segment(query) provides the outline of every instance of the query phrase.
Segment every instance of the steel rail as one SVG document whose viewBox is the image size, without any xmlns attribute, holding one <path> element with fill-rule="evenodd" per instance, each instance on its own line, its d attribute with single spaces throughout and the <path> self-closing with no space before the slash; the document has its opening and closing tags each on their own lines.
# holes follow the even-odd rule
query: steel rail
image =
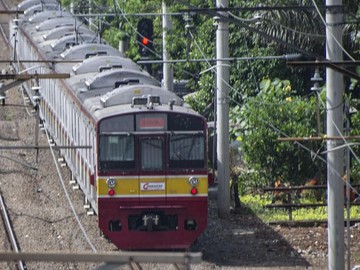
<svg viewBox="0 0 360 270">
<path fill-rule="evenodd" d="M 17 150 L 38 149 L 42 149 L 47 150 L 51 148 L 58 149 L 90 149 L 93 147 L 85 145 L 73 146 L 61 146 L 53 145 L 55 146 L 39 145 L 34 145 L 12 146 L 0 145 L 0 150 Z"/>
<path fill-rule="evenodd" d="M 175 270 L 190 270 L 190 266 L 189 262 L 185 262 L 187 261 L 187 255 L 184 256 L 185 263 L 179 264 L 181 263 L 173 263 L 172 265 Z M 132 260 L 129 263 L 131 270 L 143 270 L 143 269 L 140 264 L 141 263 L 136 262 Z"/>
<path fill-rule="evenodd" d="M 129 265 L 132 270 L 142 270 L 142 268 L 140 264 L 136 262 L 132 261 L 131 262 L 130 260 Z"/>
<path fill-rule="evenodd" d="M 0 206 L 1 214 L 4 224 L 5 230 L 6 232 L 13 251 L 17 253 L 19 253 L 19 249 L 14 232 L 6 209 L 6 206 L 3 199 L 2 195 L 0 193 Z M 18 267 L 21 269 L 27 269 L 24 262 L 22 260 L 18 260 Z"/>
<path fill-rule="evenodd" d="M 202 253 L 200 252 L 191 253 L 175 252 L 119 252 L 107 252 L 101 253 L 85 252 L 83 253 L 45 252 L 40 253 L 36 252 L 21 252 L 17 253 L 0 251 L 0 261 L 16 261 L 22 259 L 26 261 L 51 262 L 102 262 L 114 264 L 129 264 L 130 262 L 143 263 L 176 264 L 184 264 L 184 262 L 191 264 L 200 264 L 202 261 Z"/>
</svg>

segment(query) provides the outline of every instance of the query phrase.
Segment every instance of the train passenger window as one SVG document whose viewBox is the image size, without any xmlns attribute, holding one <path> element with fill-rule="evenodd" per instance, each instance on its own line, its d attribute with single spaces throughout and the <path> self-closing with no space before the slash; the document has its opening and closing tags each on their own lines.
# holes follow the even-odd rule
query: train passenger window
<svg viewBox="0 0 360 270">
<path fill-rule="evenodd" d="M 204 136 L 200 134 L 177 134 L 169 136 L 169 168 L 203 168 L 205 165 L 205 145 Z"/>
<path fill-rule="evenodd" d="M 163 169 L 163 140 L 162 140 L 158 138 L 147 138 L 141 140 L 141 169 L 147 171 L 157 171 Z"/>
<path fill-rule="evenodd" d="M 134 137 L 125 135 L 100 135 L 100 144 L 99 149 L 100 153 L 100 157 L 99 165 L 101 170 L 113 170 L 132 169 L 135 167 L 134 156 Z"/>
</svg>

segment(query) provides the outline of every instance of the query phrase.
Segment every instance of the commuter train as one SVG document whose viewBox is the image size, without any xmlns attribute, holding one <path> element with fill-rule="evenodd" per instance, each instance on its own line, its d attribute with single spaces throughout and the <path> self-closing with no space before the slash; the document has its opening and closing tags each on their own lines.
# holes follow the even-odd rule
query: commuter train
<svg viewBox="0 0 360 270">
<path fill-rule="evenodd" d="M 74 181 L 84 194 L 85 204 L 98 216 L 98 226 L 102 233 L 121 250 L 188 249 L 207 227 L 208 201 L 207 131 L 206 119 L 187 106 L 181 98 L 161 86 L 157 80 L 118 50 L 110 46 L 80 20 L 67 11 L 59 7 L 57 0 L 26 0 L 18 5 L 18 10 L 24 12 L 10 22 L 11 45 L 17 62 L 13 64 L 17 72 L 44 74 L 71 74 L 67 79 L 43 79 L 24 82 L 23 87 L 31 100 L 38 103 L 41 122 L 58 146 L 72 146 L 67 148 L 60 148 L 60 153 L 72 173 Z"/>
</svg>

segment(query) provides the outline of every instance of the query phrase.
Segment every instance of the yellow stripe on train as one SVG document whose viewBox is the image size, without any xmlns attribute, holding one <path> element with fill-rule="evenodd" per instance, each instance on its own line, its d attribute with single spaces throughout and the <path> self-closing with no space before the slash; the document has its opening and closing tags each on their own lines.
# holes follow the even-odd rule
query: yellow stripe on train
<svg viewBox="0 0 360 270">
<path fill-rule="evenodd" d="M 132 177 L 116 176 L 112 177 L 115 181 L 115 186 L 111 187 L 107 184 L 108 178 L 98 178 L 98 182 L 97 189 L 99 197 L 105 197 L 109 196 L 109 191 L 111 188 L 114 192 L 114 197 L 133 197 L 134 195 L 138 195 L 146 197 L 160 196 L 169 196 L 173 197 L 178 195 L 183 196 L 187 194 L 190 194 L 192 187 L 189 182 L 189 176 L 179 176 L 162 176 Z M 196 188 L 198 192 L 196 196 L 203 196 L 207 194 L 208 190 L 208 182 L 207 175 L 197 175 L 198 181 Z"/>
</svg>

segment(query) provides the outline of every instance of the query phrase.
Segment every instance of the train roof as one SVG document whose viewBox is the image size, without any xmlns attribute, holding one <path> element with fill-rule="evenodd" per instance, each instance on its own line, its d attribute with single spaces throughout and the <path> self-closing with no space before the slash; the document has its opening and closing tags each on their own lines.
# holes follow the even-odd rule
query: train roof
<svg viewBox="0 0 360 270">
<path fill-rule="evenodd" d="M 139 85 L 126 85 L 113 90 L 100 97 L 95 97 L 87 98 L 84 102 L 84 106 L 95 118 L 100 119 L 113 116 L 113 115 L 141 111 L 156 111 L 160 112 L 167 111 L 172 111 L 190 114 L 198 114 L 183 102 L 183 100 L 174 93 L 167 90 L 167 89 L 151 85 Z M 160 102 L 154 106 L 149 108 L 148 104 L 137 105 L 133 103 L 134 99 L 139 98 L 147 99 L 149 96 L 158 97 Z"/>
<path fill-rule="evenodd" d="M 83 26 L 76 27 L 74 26 L 61 26 L 63 27 L 58 27 L 49 31 L 42 35 L 43 39 L 46 40 L 56 39 L 61 38 L 67 35 L 76 34 L 77 34 L 80 36 L 84 34 L 93 34 L 95 35 L 96 33 L 88 29 Z"/>
<path fill-rule="evenodd" d="M 153 85 L 160 86 L 160 83 L 146 72 L 142 71 L 125 69 L 119 68 L 115 68 L 117 69 L 108 70 L 98 73 L 94 76 L 89 78 L 85 83 L 89 90 L 97 89 L 102 88 L 107 88 L 110 90 L 116 88 L 116 85 L 130 84 L 133 83 L 148 84 Z"/>
<path fill-rule="evenodd" d="M 56 18 L 48 19 L 40 23 L 35 27 L 37 31 L 46 31 L 51 30 L 58 27 L 65 26 L 74 26 L 78 24 L 80 24 L 80 22 L 76 22 L 76 19 L 72 17 L 58 17 Z"/>
<path fill-rule="evenodd" d="M 26 0 L 18 4 L 17 8 L 19 11 L 23 11 L 35 5 L 42 4 L 45 6 L 50 3 L 57 4 L 58 4 L 58 1 L 56 0 Z"/>
<path fill-rule="evenodd" d="M 171 100 L 173 103 L 173 105 L 182 106 L 184 103 L 182 99 L 178 97 L 175 93 L 171 92 L 164 88 L 159 87 L 152 85 L 129 85 L 127 86 L 119 87 L 107 93 L 100 98 L 100 102 L 103 107 L 107 107 L 114 106 L 118 105 L 131 104 L 134 97 L 138 97 L 159 96 L 162 104 L 168 104 Z"/>
<path fill-rule="evenodd" d="M 156 96 L 162 101 L 153 109 L 162 111 L 171 110 L 185 112 L 191 114 L 196 114 L 176 94 L 160 87 L 160 82 L 153 77 L 130 59 L 125 57 L 123 53 L 107 44 L 100 44 L 101 40 L 97 39 L 95 33 L 88 29 L 73 17 L 62 17 L 47 19 L 54 10 L 37 12 L 32 18 L 43 18 L 43 22 L 34 23 L 35 19 L 29 21 L 22 17 L 18 23 L 23 32 L 41 52 L 44 57 L 49 60 L 63 60 L 80 61 L 76 65 L 72 62 L 60 61 L 52 64 L 52 69 L 59 73 L 71 73 L 70 78 L 64 80 L 66 87 L 79 102 L 82 109 L 86 111 L 98 120 L 112 115 L 140 109 L 140 107 L 131 105 L 134 98 L 145 98 L 149 96 Z M 79 35 L 75 34 L 75 29 L 79 29 L 85 34 Z M 61 16 L 63 11 L 53 13 Z M 77 45 L 77 40 L 83 43 Z M 94 41 L 97 43 L 85 43 Z"/>
<path fill-rule="evenodd" d="M 29 17 L 35 14 L 36 13 L 41 12 L 45 10 L 58 10 L 60 9 L 60 5 L 57 3 L 47 3 L 49 4 L 37 4 L 30 7 L 24 10 L 24 15 L 27 17 Z M 43 6 L 45 5 L 45 7 Z"/>
<path fill-rule="evenodd" d="M 99 39 L 95 33 L 93 34 L 87 34 L 79 35 L 77 34 L 67 35 L 58 39 L 54 40 L 51 44 L 51 48 L 54 50 L 59 50 L 64 51 L 65 49 L 80 43 L 93 43 L 97 41 Z"/>
<path fill-rule="evenodd" d="M 82 60 L 88 58 L 92 56 L 101 55 L 120 56 L 124 56 L 121 52 L 110 46 L 105 44 L 82 44 L 70 48 L 62 53 L 61 56 L 62 59 L 73 60 L 81 59 Z"/>
<path fill-rule="evenodd" d="M 39 23 L 47 20 L 51 20 L 57 18 L 73 18 L 72 14 L 66 11 L 58 10 L 45 10 L 41 12 L 38 12 L 34 14 L 28 18 L 28 21 L 32 23 Z"/>
<path fill-rule="evenodd" d="M 81 74 L 93 72 L 99 72 L 101 69 L 106 68 L 117 68 L 121 67 L 121 68 L 137 70 L 141 70 L 140 66 L 139 66 L 129 59 L 124 57 L 118 56 L 106 56 L 108 55 L 104 56 L 91 57 L 73 66 L 73 70 L 75 74 Z"/>
</svg>

